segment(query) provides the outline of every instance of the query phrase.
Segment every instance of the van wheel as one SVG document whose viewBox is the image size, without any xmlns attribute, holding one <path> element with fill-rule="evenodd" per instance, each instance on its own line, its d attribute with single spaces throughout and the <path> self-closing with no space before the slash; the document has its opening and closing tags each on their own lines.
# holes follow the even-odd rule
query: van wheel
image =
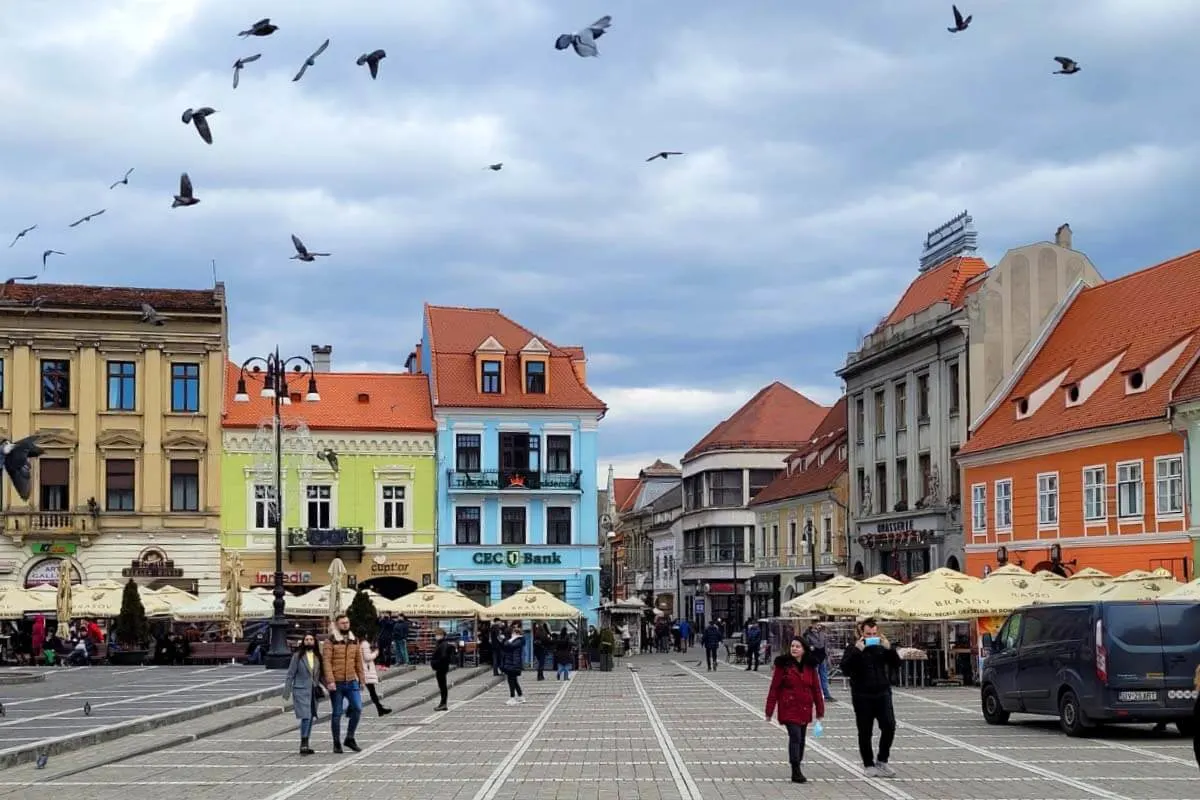
<svg viewBox="0 0 1200 800">
<path fill-rule="evenodd" d="M 1196 726 L 1194 720 L 1190 719 L 1183 719 L 1175 721 L 1175 724 L 1180 734 L 1185 737 L 1190 738 L 1194 737 L 1196 732 Z"/>
<path fill-rule="evenodd" d="M 989 684 L 982 691 L 981 698 L 983 717 L 988 724 L 997 725 L 1007 724 L 1011 714 L 1003 709 L 996 689 Z"/>
<path fill-rule="evenodd" d="M 1068 736 L 1075 737 L 1083 736 L 1093 726 L 1088 722 L 1084 713 L 1081 708 L 1076 694 L 1072 690 L 1067 690 L 1062 695 L 1059 702 L 1060 727 Z"/>
</svg>

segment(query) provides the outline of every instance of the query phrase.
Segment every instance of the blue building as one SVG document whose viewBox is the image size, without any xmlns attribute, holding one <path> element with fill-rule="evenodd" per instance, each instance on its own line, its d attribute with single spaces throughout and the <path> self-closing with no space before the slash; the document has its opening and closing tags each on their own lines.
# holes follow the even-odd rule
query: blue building
<svg viewBox="0 0 1200 800">
<path fill-rule="evenodd" d="M 482 604 L 491 605 L 529 585 L 540 586 L 580 610 L 593 622 L 600 598 L 597 486 L 597 429 L 607 407 L 586 386 L 586 359 L 582 347 L 560 347 L 549 343 L 495 310 L 425 305 L 422 341 L 410 358 L 409 368 L 429 375 L 436 424 L 439 466 L 437 579 L 440 586 L 455 587 Z"/>
</svg>

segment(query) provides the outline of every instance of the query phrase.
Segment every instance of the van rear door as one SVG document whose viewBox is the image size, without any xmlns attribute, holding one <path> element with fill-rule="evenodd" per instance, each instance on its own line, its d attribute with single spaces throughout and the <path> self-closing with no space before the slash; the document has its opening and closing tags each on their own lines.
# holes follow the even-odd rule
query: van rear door
<svg viewBox="0 0 1200 800">
<path fill-rule="evenodd" d="M 1102 660 L 1107 680 L 1106 705 L 1118 709 L 1118 713 L 1135 713 L 1140 710 L 1161 707 L 1166 669 L 1158 608 L 1157 603 L 1149 602 L 1114 602 L 1102 604 L 1103 642 L 1106 651 Z"/>
<path fill-rule="evenodd" d="M 1166 690 L 1165 707 L 1191 710 L 1194 700 L 1194 677 L 1196 668 L 1200 662 L 1200 604 L 1180 601 L 1158 601 L 1157 606 L 1163 643 L 1165 671 L 1164 684 Z"/>
</svg>

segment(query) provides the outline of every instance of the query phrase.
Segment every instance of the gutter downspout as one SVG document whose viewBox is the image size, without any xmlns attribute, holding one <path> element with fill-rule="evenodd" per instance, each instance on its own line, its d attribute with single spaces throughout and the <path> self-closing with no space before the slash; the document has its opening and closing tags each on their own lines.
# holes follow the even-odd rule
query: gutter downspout
<svg viewBox="0 0 1200 800">
<path fill-rule="evenodd" d="M 1181 436 L 1183 443 L 1184 474 L 1188 479 L 1184 481 L 1184 500 L 1189 529 L 1192 527 L 1192 510 L 1194 501 L 1189 471 L 1188 467 L 1191 463 L 1190 452 L 1192 448 L 1187 429 L 1181 430 L 1175 426 L 1175 409 L 1173 405 L 1167 405 L 1166 418 L 1171 429 Z M 1194 564 L 1190 564 L 1185 556 L 1184 571 L 1185 582 L 1190 580 L 1194 571 Z"/>
</svg>

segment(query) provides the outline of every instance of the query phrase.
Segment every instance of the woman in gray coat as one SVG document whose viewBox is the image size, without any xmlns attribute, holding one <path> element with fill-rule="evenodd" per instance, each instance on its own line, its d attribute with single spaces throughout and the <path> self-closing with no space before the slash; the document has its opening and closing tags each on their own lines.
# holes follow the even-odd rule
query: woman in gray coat
<svg viewBox="0 0 1200 800">
<path fill-rule="evenodd" d="M 322 691 L 321 685 L 322 665 L 320 653 L 313 634 L 306 634 L 293 656 L 286 676 L 284 688 L 284 700 L 291 699 L 294 713 L 300 724 L 300 756 L 310 755 L 314 753 L 308 743 L 315 715 L 316 699 Z"/>
</svg>

